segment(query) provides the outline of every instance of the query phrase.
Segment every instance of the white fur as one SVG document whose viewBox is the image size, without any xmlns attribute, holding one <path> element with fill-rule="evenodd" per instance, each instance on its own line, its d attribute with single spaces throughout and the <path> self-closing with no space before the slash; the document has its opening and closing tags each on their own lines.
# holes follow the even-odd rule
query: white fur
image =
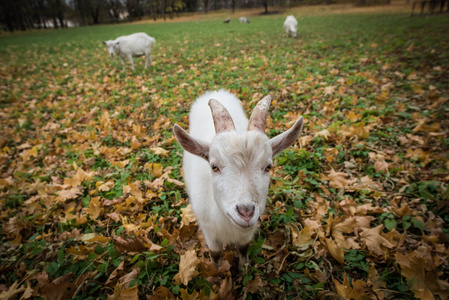
<svg viewBox="0 0 449 300">
<path fill-rule="evenodd" d="M 286 31 L 286 36 L 291 35 L 292 37 L 296 37 L 297 33 L 297 28 L 298 24 L 296 19 L 293 15 L 289 15 L 286 19 L 283 26 Z"/>
<path fill-rule="evenodd" d="M 147 68 L 148 63 L 151 67 L 151 62 L 150 53 L 151 49 L 156 43 L 155 39 L 149 36 L 145 33 L 141 32 L 125 36 L 121 36 L 114 40 L 103 41 L 103 43 L 107 46 L 109 54 L 110 54 L 112 58 L 115 52 L 118 55 L 122 61 L 123 69 L 125 69 L 125 63 L 124 59 L 127 58 L 130 62 L 133 70 L 134 70 L 133 57 L 137 57 L 145 55 L 145 68 Z"/>
<path fill-rule="evenodd" d="M 250 23 L 250 20 L 246 17 L 240 17 L 239 19 L 240 23 Z"/>
<path fill-rule="evenodd" d="M 252 218 L 250 228 L 242 228 L 234 223 L 225 213 L 229 213 L 235 220 L 240 220 L 234 206 L 240 201 L 251 202 L 250 192 L 242 191 L 242 186 L 253 184 L 245 172 L 239 172 L 238 167 L 231 157 L 226 157 L 229 153 L 236 150 L 237 145 L 242 143 L 247 135 L 248 120 L 243 111 L 239 100 L 229 92 L 220 89 L 220 91 L 208 92 L 198 98 L 192 106 L 190 114 L 190 135 L 195 138 L 200 139 L 211 144 L 210 155 L 210 162 L 215 161 L 225 167 L 219 176 L 211 171 L 210 163 L 200 157 L 185 151 L 183 165 L 185 179 L 191 204 L 209 247 L 213 251 L 221 251 L 223 243 L 230 244 L 246 245 L 251 241 L 256 228 L 257 218 L 264 210 L 269 180 L 269 176 L 259 176 L 257 184 L 262 184 L 262 190 L 266 190 L 265 194 L 262 193 L 259 205 L 256 209 L 259 213 Z M 216 99 L 227 108 L 234 122 L 236 133 L 223 133 L 216 137 L 212 116 L 207 102 L 211 99 Z M 271 162 L 271 151 L 262 158 L 263 166 Z M 261 139 L 267 139 L 264 135 L 257 132 L 251 132 Z M 237 171 L 238 177 L 234 176 Z"/>
<path fill-rule="evenodd" d="M 244 113 L 239 100 L 225 89 L 212 92 L 208 92 L 198 98 L 191 107 L 190 116 L 190 137 L 186 138 L 187 133 L 176 124 L 174 130 L 175 134 L 182 147 L 192 152 L 184 151 L 183 166 L 184 176 L 191 205 L 210 250 L 217 252 L 221 252 L 223 244 L 242 246 L 249 245 L 256 231 L 258 219 L 264 213 L 270 181 L 269 172 L 266 167 L 271 165 L 274 152 L 278 153 L 294 142 L 302 128 L 302 118 L 298 119 L 298 126 L 270 140 L 265 134 L 257 130 L 248 131 L 248 120 Z M 235 131 L 223 132 L 216 134 L 210 107 L 208 105 L 209 99 L 214 99 L 220 102 L 228 111 L 235 125 Z M 237 205 L 255 205 L 254 215 L 249 219 L 242 218 L 237 209 Z M 198 154 L 194 155 L 195 150 L 188 147 L 198 141 L 207 149 L 207 157 Z M 214 172 L 210 169 L 212 165 L 218 166 L 221 172 Z M 290 142 L 285 142 L 289 132 Z"/>
</svg>

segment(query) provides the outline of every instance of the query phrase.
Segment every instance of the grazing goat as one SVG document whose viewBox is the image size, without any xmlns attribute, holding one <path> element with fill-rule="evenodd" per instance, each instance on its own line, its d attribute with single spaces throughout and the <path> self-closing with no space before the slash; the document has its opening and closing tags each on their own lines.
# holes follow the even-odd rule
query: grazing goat
<svg viewBox="0 0 449 300">
<path fill-rule="evenodd" d="M 250 20 L 248 18 L 244 17 L 240 17 L 240 19 L 239 17 L 240 23 L 250 23 Z"/>
<path fill-rule="evenodd" d="M 247 252 L 256 230 L 259 217 L 264 211 L 270 182 L 270 171 L 272 164 L 272 158 L 294 143 L 302 130 L 303 118 L 299 118 L 289 130 L 271 139 L 264 133 L 267 113 L 271 102 L 271 96 L 267 96 L 260 100 L 254 109 L 249 122 L 246 117 L 239 101 L 234 95 L 224 90 L 206 93 L 198 98 L 191 107 L 190 116 L 190 135 L 175 123 L 173 130 L 176 138 L 184 150 L 183 166 L 184 176 L 191 205 L 210 251 L 211 258 L 217 263 L 221 255 L 223 244 L 234 244 L 240 252 L 239 266 L 241 267 L 248 261 Z"/>
<path fill-rule="evenodd" d="M 298 24 L 296 19 L 293 15 L 289 15 L 286 19 L 283 26 L 286 31 L 287 38 L 290 34 L 292 37 L 296 37 L 297 33 L 297 28 Z"/>
<path fill-rule="evenodd" d="M 147 68 L 148 63 L 151 67 L 151 61 L 150 54 L 151 48 L 156 44 L 156 40 L 145 33 L 136 33 L 129 35 L 125 36 L 121 36 L 113 40 L 104 41 L 103 43 L 107 46 L 109 54 L 110 54 L 112 58 L 115 52 L 120 57 L 123 67 L 123 71 L 125 68 L 125 63 L 124 59 L 128 58 L 131 64 L 133 70 L 134 70 L 133 57 L 139 57 L 145 55 L 145 68 Z"/>
</svg>

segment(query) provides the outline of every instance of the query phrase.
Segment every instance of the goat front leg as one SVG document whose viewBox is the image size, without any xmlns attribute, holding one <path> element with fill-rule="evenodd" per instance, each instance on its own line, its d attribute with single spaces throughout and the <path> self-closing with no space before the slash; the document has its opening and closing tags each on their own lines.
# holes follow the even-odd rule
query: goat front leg
<svg viewBox="0 0 449 300">
<path fill-rule="evenodd" d="M 211 258 L 214 263 L 218 264 L 219 260 L 221 256 L 223 244 L 220 242 L 216 240 L 212 239 L 212 240 L 208 238 L 206 234 L 205 233 L 206 242 L 208 246 Z"/>
<path fill-rule="evenodd" d="M 120 57 L 122 64 L 123 71 L 125 71 L 125 62 L 123 58 L 121 57 Z"/>
<path fill-rule="evenodd" d="M 145 69 L 147 69 L 147 65 L 149 65 L 151 68 L 151 58 L 149 53 L 145 53 Z"/>
<path fill-rule="evenodd" d="M 248 254 L 249 244 L 245 244 L 247 245 L 238 245 L 236 246 L 239 252 L 239 269 L 241 270 L 243 266 L 244 267 L 246 263 L 250 263 L 249 262 Z"/>
<path fill-rule="evenodd" d="M 131 64 L 132 70 L 134 71 L 135 70 L 133 62 L 132 55 L 129 55 L 127 56 Z"/>
</svg>

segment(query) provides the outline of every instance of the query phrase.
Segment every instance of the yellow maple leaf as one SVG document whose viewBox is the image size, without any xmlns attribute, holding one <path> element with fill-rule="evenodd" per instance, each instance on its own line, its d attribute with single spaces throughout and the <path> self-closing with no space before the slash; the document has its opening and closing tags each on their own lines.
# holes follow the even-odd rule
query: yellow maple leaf
<svg viewBox="0 0 449 300">
<path fill-rule="evenodd" d="M 321 137 L 325 140 L 329 140 L 327 139 L 329 138 L 331 134 L 330 133 L 327 129 L 325 129 L 320 131 L 316 133 L 315 132 L 315 137 Z"/>
<path fill-rule="evenodd" d="M 63 202 L 69 199 L 73 199 L 77 198 L 80 194 L 82 194 L 81 190 L 79 187 L 75 187 L 67 190 L 63 190 L 58 192 L 57 202 Z"/>
<path fill-rule="evenodd" d="M 147 163 L 143 166 L 149 171 L 149 173 L 154 176 L 153 177 L 157 178 L 162 176 L 163 168 L 162 164 L 158 163 Z"/>
<path fill-rule="evenodd" d="M 95 172 L 88 172 L 90 173 L 85 172 L 82 168 L 78 168 L 76 174 L 71 178 L 64 178 L 64 183 L 65 185 L 69 185 L 73 187 L 77 187 L 77 186 L 81 185 L 82 182 L 91 180 L 95 174 Z"/>
<path fill-rule="evenodd" d="M 196 217 L 194 213 L 190 204 L 188 204 L 187 207 L 183 208 L 181 208 L 181 216 L 182 218 L 180 227 L 187 225 L 196 221 Z"/>
<path fill-rule="evenodd" d="M 355 122 L 361 119 L 362 117 L 362 115 L 354 113 L 355 112 L 351 111 L 347 114 L 346 118 L 353 122 Z"/>
<path fill-rule="evenodd" d="M 199 273 L 196 269 L 200 261 L 197 256 L 195 250 L 187 250 L 186 253 L 180 256 L 179 271 L 173 278 L 175 284 L 180 284 L 182 283 L 187 286 L 190 280 L 199 274 Z"/>
<path fill-rule="evenodd" d="M 100 201 L 100 197 L 94 197 L 90 199 L 89 208 L 84 208 L 83 210 L 89 215 L 92 220 L 96 220 L 103 210 L 103 207 Z"/>
<path fill-rule="evenodd" d="M 108 181 L 108 182 L 101 184 L 101 182 L 97 182 L 97 185 L 99 185 L 97 189 L 99 190 L 97 191 L 101 191 L 106 192 L 111 190 L 114 186 L 114 182 L 112 181 Z"/>
<path fill-rule="evenodd" d="M 163 157 L 168 157 L 169 151 L 166 150 L 160 147 L 152 147 L 149 149 L 155 153 L 155 154 L 160 156 Z"/>
</svg>

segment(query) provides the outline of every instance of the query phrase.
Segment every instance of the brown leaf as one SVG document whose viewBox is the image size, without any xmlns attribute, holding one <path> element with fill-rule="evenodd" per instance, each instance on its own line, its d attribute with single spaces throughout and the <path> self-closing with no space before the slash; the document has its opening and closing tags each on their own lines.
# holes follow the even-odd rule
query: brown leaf
<svg viewBox="0 0 449 300">
<path fill-rule="evenodd" d="M 103 210 L 103 208 L 100 202 L 100 197 L 92 197 L 89 203 L 89 208 L 84 208 L 83 210 L 89 215 L 91 220 L 96 220 Z"/>
<path fill-rule="evenodd" d="M 221 282 L 218 292 L 218 295 L 219 299 L 234 299 L 233 295 L 232 294 L 232 290 L 233 286 L 231 277 L 229 275 L 226 279 Z"/>
<path fill-rule="evenodd" d="M 147 300 L 175 300 L 176 298 L 171 292 L 169 289 L 163 286 L 161 286 L 152 294 L 154 295 L 147 295 Z"/>
<path fill-rule="evenodd" d="M 250 280 L 247 280 L 246 286 L 248 290 L 249 293 L 256 293 L 260 291 L 263 287 L 263 282 L 259 275 L 258 277 L 257 274 L 254 279 L 255 280 L 248 279 Z"/>
<path fill-rule="evenodd" d="M 78 197 L 78 196 L 82 194 L 80 187 L 75 187 L 67 190 L 63 190 L 58 192 L 58 196 L 56 200 L 59 202 L 63 202 L 69 199 L 74 199 Z"/>
<path fill-rule="evenodd" d="M 344 263 L 344 252 L 342 248 L 337 245 L 335 241 L 331 238 L 326 238 L 325 240 L 327 248 L 332 257 L 342 264 Z"/>
<path fill-rule="evenodd" d="M 350 185 L 356 181 L 356 179 L 355 179 L 350 180 L 345 178 L 349 175 L 341 172 L 337 172 L 333 169 L 331 169 L 331 170 L 327 176 L 326 175 L 322 175 L 322 179 L 327 180 L 329 180 L 329 183 L 331 187 L 336 188 L 342 188 L 346 187 Z"/>
<path fill-rule="evenodd" d="M 154 176 L 153 177 L 157 178 L 162 176 L 163 167 L 162 164 L 158 163 L 147 163 L 143 166 L 149 171 L 149 173 Z"/>
<path fill-rule="evenodd" d="M 200 261 L 196 255 L 196 254 L 195 250 L 189 250 L 184 254 L 180 256 L 179 270 L 178 274 L 175 275 L 173 279 L 175 283 L 175 284 L 179 284 L 183 283 L 184 285 L 188 285 L 188 282 L 193 278 L 199 274 L 196 268 L 198 265 Z"/>
<path fill-rule="evenodd" d="M 181 218 L 182 218 L 181 222 L 180 227 L 187 226 L 191 223 L 197 222 L 196 221 L 196 217 L 192 209 L 190 204 L 188 204 L 187 207 L 183 208 L 181 208 Z"/>
<path fill-rule="evenodd" d="M 76 174 L 71 178 L 64 178 L 64 185 L 68 185 L 72 187 L 78 187 L 82 182 L 91 180 L 96 173 L 94 172 L 90 172 L 88 173 L 83 170 L 84 169 L 78 168 Z"/>
<path fill-rule="evenodd" d="M 137 300 L 139 299 L 138 294 L 138 289 L 137 285 L 130 288 L 124 288 L 121 284 L 117 284 L 114 289 L 114 294 L 112 295 L 108 295 L 108 300 Z"/>
<path fill-rule="evenodd" d="M 364 228 L 361 232 L 360 234 L 362 242 L 365 244 L 370 251 L 380 256 L 385 254 L 384 253 L 384 249 L 381 248 L 384 247 L 392 249 L 395 246 L 392 244 L 386 239 L 381 235 L 384 227 L 383 225 L 380 225 L 374 228 Z"/>
<path fill-rule="evenodd" d="M 133 280 L 137 278 L 137 277 L 140 273 L 140 268 L 136 266 L 135 266 L 130 273 L 126 274 L 120 278 L 119 279 L 118 281 L 123 287 L 128 288 L 130 284 Z"/>
<path fill-rule="evenodd" d="M 11 285 L 7 291 L 2 291 L 4 292 L 0 293 L 0 300 L 4 300 L 13 299 L 15 295 L 24 291 L 25 291 L 26 288 L 23 286 L 19 287 L 19 283 L 16 281 Z"/>
<path fill-rule="evenodd" d="M 97 187 L 98 191 L 105 192 L 110 191 L 114 186 L 114 181 L 109 181 L 107 182 L 102 184 Z"/>
<path fill-rule="evenodd" d="M 155 154 L 160 156 L 163 157 L 168 157 L 169 153 L 170 152 L 160 147 L 153 147 L 149 149 L 155 153 Z"/>
<path fill-rule="evenodd" d="M 151 241 L 148 240 L 143 237 L 138 236 L 134 238 L 126 237 L 128 238 L 123 238 L 119 236 L 112 236 L 115 245 L 115 249 L 119 252 L 143 252 L 148 250 L 146 246 L 144 245 Z"/>
</svg>

